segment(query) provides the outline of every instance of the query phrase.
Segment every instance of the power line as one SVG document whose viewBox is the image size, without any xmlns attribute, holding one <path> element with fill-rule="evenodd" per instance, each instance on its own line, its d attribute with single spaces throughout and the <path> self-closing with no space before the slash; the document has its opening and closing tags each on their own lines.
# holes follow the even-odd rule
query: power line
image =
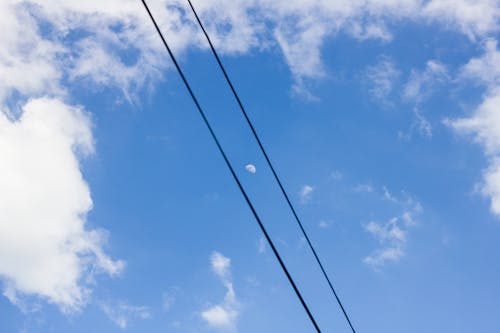
<svg viewBox="0 0 500 333">
<path fill-rule="evenodd" d="M 279 263 L 287 278 L 294 290 L 308 316 L 317 332 L 322 333 L 314 317 L 308 307 L 283 261 L 259 217 L 231 164 L 226 155 L 224 150 L 221 145 L 206 116 L 192 90 L 186 78 L 160 29 L 145 0 L 141 0 L 159 35 L 168 53 L 176 68 L 194 103 L 210 133 L 229 170 L 252 213 Z"/>
<path fill-rule="evenodd" d="M 284 188 L 280 179 L 277 174 L 263 145 L 234 87 L 217 52 L 194 7 L 191 0 L 187 0 L 192 11 L 208 42 L 212 51 L 229 87 L 241 110 L 254 136 L 277 183 L 286 201 L 294 216 L 296 221 L 312 252 L 333 294 L 345 317 L 353 333 L 357 333 L 356 332 L 346 311 L 330 280 L 330 279 L 316 251 L 313 246 L 307 233 L 287 193 Z"/>
</svg>

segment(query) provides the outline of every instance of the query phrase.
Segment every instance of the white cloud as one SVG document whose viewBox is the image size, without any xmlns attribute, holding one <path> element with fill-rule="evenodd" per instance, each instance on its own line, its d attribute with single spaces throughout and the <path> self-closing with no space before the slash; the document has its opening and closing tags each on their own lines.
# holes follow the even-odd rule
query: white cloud
<svg viewBox="0 0 500 333">
<path fill-rule="evenodd" d="M 225 279 L 229 278 L 230 268 L 230 259 L 224 256 L 218 252 L 213 252 L 210 258 L 210 261 L 212 269 L 218 276 L 224 279 Z"/>
<path fill-rule="evenodd" d="M 406 19 L 423 23 L 431 22 L 439 24 L 447 29 L 458 30 L 473 39 L 498 32 L 500 13 L 497 1 L 493 0 L 472 1 L 468 0 L 433 0 L 424 2 L 419 0 L 396 1 L 392 0 L 325 1 L 271 1 L 263 0 L 254 2 L 259 6 L 267 9 L 264 15 L 272 22 L 288 22 L 288 24 L 277 24 L 274 34 L 288 64 L 299 85 L 303 77 L 314 78 L 320 78 L 324 76 L 325 72 L 321 57 L 321 48 L 325 39 L 342 31 L 346 32 L 355 38 L 362 40 L 370 38 L 388 41 L 392 38 L 392 33 L 387 27 L 389 23 Z"/>
<path fill-rule="evenodd" d="M 0 83 L 0 105 L 9 96 L 15 92 L 25 95 L 38 94 L 47 90 L 55 92 L 59 89 L 57 84 L 61 74 L 53 65 L 57 55 L 64 51 L 60 46 L 49 40 L 42 39 L 39 34 L 36 22 L 20 3 L 12 1 L 0 1 L 0 10 L 2 17 L 0 24 L 0 31 L 5 32 L 0 35 L 0 75 L 2 79 Z"/>
<path fill-rule="evenodd" d="M 69 106 L 53 99 L 42 98 L 29 101 L 23 108 L 22 116 L 15 121 L 0 112 L 0 189 L 0 274 L 5 286 L 4 294 L 14 302 L 24 295 L 35 295 L 57 305 L 64 311 L 77 311 L 86 303 L 90 290 L 85 282 L 85 277 L 90 277 L 93 271 L 102 271 L 112 275 L 118 274 L 123 267 L 123 262 L 111 260 L 102 249 L 107 234 L 99 230 L 89 230 L 85 229 L 86 215 L 93 206 L 89 189 L 79 169 L 79 157 L 93 152 L 93 142 L 90 119 L 81 109 Z"/>
<path fill-rule="evenodd" d="M 116 304 L 102 303 L 100 306 L 101 309 L 111 321 L 113 321 L 117 326 L 123 330 L 127 328 L 129 324 L 132 319 L 151 319 L 151 314 L 149 308 L 144 306 L 135 306 L 131 305 L 126 302 L 120 302 Z"/>
<path fill-rule="evenodd" d="M 403 95 L 405 99 L 412 101 L 418 104 L 428 97 L 432 92 L 434 87 L 448 78 L 448 69 L 442 64 L 435 60 L 429 60 L 426 64 L 425 69 L 421 71 L 413 70 L 412 71 L 404 89 Z"/>
<path fill-rule="evenodd" d="M 470 117 L 444 121 L 458 132 L 473 136 L 475 142 L 483 146 L 486 155 L 489 161 L 489 166 L 483 173 L 483 180 L 479 187 L 482 194 L 490 198 L 491 202 L 491 210 L 493 214 L 500 216 L 500 111 L 500 51 L 497 50 L 497 42 L 493 40 L 488 40 L 485 45 L 485 51 L 484 55 L 478 58 L 472 59 L 462 68 L 461 74 L 462 78 L 473 79 L 486 86 L 487 90 L 480 105 L 474 111 Z"/>
<path fill-rule="evenodd" d="M 321 48 L 325 39 L 343 31 L 358 39 L 363 40 L 369 38 L 389 41 L 392 37 L 392 33 L 387 27 L 389 23 L 406 19 L 422 23 L 430 22 L 439 24 L 447 29 L 456 30 L 465 34 L 471 38 L 482 37 L 498 32 L 500 14 L 497 1 L 493 0 L 474 1 L 470 0 L 432 0 L 428 1 L 414 0 L 395 1 L 391 0 L 326 1 L 274 1 L 263 0 L 247 3 L 254 4 L 258 11 L 262 8 L 266 9 L 262 14 L 272 22 L 279 22 L 274 29 L 274 34 L 288 64 L 299 85 L 304 77 L 313 78 L 321 78 L 326 74 L 321 59 Z"/>
<path fill-rule="evenodd" d="M 236 298 L 230 273 L 230 259 L 217 252 L 213 252 L 210 259 L 212 269 L 221 280 L 226 288 L 226 294 L 223 301 L 219 304 L 213 305 L 201 312 L 201 316 L 209 326 L 217 329 L 228 330 L 235 329 L 237 319 L 239 315 L 239 303 Z"/>
<path fill-rule="evenodd" d="M 324 37 L 326 33 L 326 27 L 313 21 L 313 16 L 305 17 L 300 21 L 295 24 L 286 25 L 282 25 L 279 29 L 275 30 L 275 37 L 281 48 L 286 61 L 290 67 L 292 73 L 297 80 L 304 77 L 315 78 L 319 78 L 325 75 L 322 64 L 320 52 Z M 299 28 L 297 32 L 297 24 Z"/>
<path fill-rule="evenodd" d="M 386 186 L 384 186 L 382 187 L 383 195 L 384 199 L 389 200 L 389 201 L 397 203 L 398 201 L 398 199 L 388 190 Z"/>
<path fill-rule="evenodd" d="M 492 91 L 487 93 L 481 105 L 480 104 L 471 117 L 453 120 L 448 122 L 455 130 L 461 133 L 473 135 L 475 141 L 483 146 L 488 157 L 490 165 L 483 173 L 483 181 L 480 187 L 482 193 L 491 199 L 491 211 L 498 216 L 500 216 L 500 112 L 500 89 L 497 91 Z"/>
<path fill-rule="evenodd" d="M 384 56 L 373 66 L 368 67 L 367 71 L 366 76 L 371 86 L 369 92 L 376 98 L 383 101 L 389 96 L 393 89 L 394 84 L 398 79 L 400 75 L 400 71 L 396 67 L 393 61 L 388 56 Z"/>
<path fill-rule="evenodd" d="M 463 78 L 477 80 L 477 81 L 490 87 L 494 87 L 500 84 L 500 53 L 497 49 L 497 41 L 494 39 L 489 39 L 484 44 L 484 54 L 480 57 L 471 59 L 461 70 L 461 77 Z"/>
<path fill-rule="evenodd" d="M 204 319 L 209 326 L 219 329 L 223 329 L 227 330 L 234 329 L 239 313 L 236 307 L 237 304 L 234 298 L 234 293 L 230 284 L 225 285 L 228 289 L 225 297 L 223 303 L 215 305 L 210 307 L 206 310 L 201 313 L 202 318 Z"/>
<path fill-rule="evenodd" d="M 393 36 L 384 23 L 380 21 L 374 21 L 366 24 L 364 24 L 361 22 L 353 22 L 350 28 L 350 32 L 355 38 L 359 40 L 374 39 L 378 39 L 387 42 L 392 40 Z"/>
<path fill-rule="evenodd" d="M 433 130 L 431 123 L 424 115 L 420 106 L 425 101 L 431 96 L 439 85 L 450 80 L 450 78 L 447 67 L 443 64 L 435 60 L 428 60 L 424 69 L 420 70 L 413 69 L 410 74 L 408 80 L 405 85 L 403 91 L 403 99 L 414 104 L 412 112 L 413 114 L 413 119 L 409 129 L 406 133 L 401 130 L 398 134 L 399 138 L 408 140 L 412 138 L 413 134 L 416 133 L 426 138 L 432 138 Z"/>
<path fill-rule="evenodd" d="M 414 133 L 418 133 L 425 138 L 430 139 L 433 135 L 433 128 L 430 122 L 422 113 L 418 107 L 414 107 L 412 112 L 414 116 L 409 129 L 407 132 L 401 131 L 398 132 L 398 136 L 400 139 L 409 140 L 413 137 Z"/>
<path fill-rule="evenodd" d="M 377 270 L 382 266 L 388 261 L 396 262 L 400 260 L 404 255 L 404 253 L 399 244 L 395 244 L 397 245 L 392 247 L 387 247 L 380 249 L 373 254 L 364 258 L 363 261 L 366 264 Z"/>
<path fill-rule="evenodd" d="M 491 211 L 498 216 L 500 216 L 500 159 L 496 158 L 491 162 L 489 167 L 484 171 L 483 178 L 484 179 L 481 190 L 484 195 L 490 197 L 491 201 Z"/>
<path fill-rule="evenodd" d="M 481 1 L 476 6 L 465 0 L 454 2 L 454 11 L 443 11 L 449 5 L 443 0 L 430 1 L 425 6 L 419 1 L 352 1 L 330 2 L 300 1 L 279 1 L 259 0 L 240 2 L 224 0 L 213 0 L 195 3 L 218 49 L 226 53 L 244 53 L 255 47 L 264 48 L 275 43 L 279 46 L 298 85 L 306 78 L 319 78 L 325 75 L 321 57 L 321 48 L 326 38 L 342 30 L 359 39 L 373 38 L 388 40 L 391 36 L 384 22 L 403 18 L 426 21 L 430 19 L 458 29 L 470 35 L 482 35 L 498 30 L 498 10 L 492 1 Z M 53 23 L 63 33 L 79 25 L 91 30 L 96 37 L 86 37 L 76 43 L 81 54 L 75 59 L 73 76 L 88 76 L 101 83 L 125 86 L 137 80 L 139 84 L 147 77 L 159 75 L 156 69 L 164 67 L 163 57 L 156 37 L 139 3 L 132 1 L 108 1 L 104 4 L 97 1 L 88 1 L 83 5 L 77 1 L 53 2 L 31 1 L 39 6 L 41 15 Z M 183 11 L 185 3 L 175 0 L 165 0 L 150 3 L 175 49 L 181 51 L 189 46 L 206 47 L 202 37 L 194 27 L 192 15 Z M 110 47 L 133 47 L 141 51 L 136 64 L 127 66 Z M 48 63 L 54 61 L 54 51 L 48 53 Z M 118 23 L 122 23 L 121 30 L 111 29 Z M 37 30 L 32 29 L 36 39 Z M 45 66 L 51 70 L 55 66 Z M 61 51 L 69 52 L 65 47 Z"/>
<path fill-rule="evenodd" d="M 415 119 L 412 125 L 412 128 L 415 128 L 419 133 L 425 137 L 430 138 L 431 138 L 433 132 L 431 123 L 429 122 L 427 118 L 422 115 L 421 111 L 417 108 L 416 107 L 413 111 L 414 115 L 415 115 Z"/>
<path fill-rule="evenodd" d="M 83 79 L 102 85 L 120 88 L 129 99 L 135 90 L 155 78 L 159 78 L 166 65 L 164 50 L 140 2 L 134 0 L 78 1 L 6 0 L 0 4 L 2 15 L 0 30 L 10 32 L 0 36 L 0 74 L 3 79 L 0 85 L 0 100 L 4 100 L 15 91 L 30 97 L 48 93 L 52 95 L 64 93 L 60 80 L 65 77 L 73 81 Z M 467 34 L 471 39 L 493 35 L 499 31 L 499 8 L 496 0 L 433 0 L 429 1 L 413 0 L 396 1 L 391 0 L 318 1 L 258 0 L 246 1 L 210 0 L 195 2 L 196 6 L 214 42 L 222 53 L 237 54 L 246 53 L 253 49 L 267 49 L 278 46 L 295 79 L 295 88 L 300 91 L 305 78 L 320 78 L 326 75 L 322 59 L 322 46 L 326 39 L 342 31 L 360 40 L 371 38 L 387 41 L 391 39 L 390 23 L 408 20 L 424 23 L 431 22 Z M 191 47 L 206 48 L 206 43 L 197 29 L 193 18 L 184 1 L 176 0 L 151 1 L 150 5 L 174 50 L 178 53 Z M 38 24 L 42 22 L 50 28 L 42 30 Z M 120 50 L 126 50 L 129 54 L 124 57 Z"/>
<path fill-rule="evenodd" d="M 376 271 L 381 269 L 387 262 L 398 262 L 405 254 L 404 248 L 407 241 L 408 230 L 416 224 L 415 218 L 421 213 L 422 208 L 419 202 L 408 196 L 406 199 L 400 199 L 390 193 L 384 185 L 383 190 L 383 198 L 398 206 L 403 212 L 383 223 L 372 221 L 364 225 L 364 229 L 374 237 L 380 246 L 369 255 L 363 258 L 363 262 Z"/>
<path fill-rule="evenodd" d="M 376 270 L 385 265 L 386 261 L 392 261 L 396 262 L 404 256 L 403 246 L 406 242 L 406 231 L 400 228 L 398 224 L 399 220 L 396 216 L 385 223 L 370 222 L 364 226 L 365 230 L 374 236 L 381 246 L 380 248 L 374 251 L 371 255 L 367 256 L 362 261 Z"/>
<path fill-rule="evenodd" d="M 304 203 L 308 202 L 311 198 L 312 194 L 315 188 L 309 185 L 304 185 L 299 192 L 299 197 L 302 203 Z"/>
<path fill-rule="evenodd" d="M 497 0 L 430 0 L 423 7 L 422 15 L 426 18 L 445 24 L 448 24 L 450 28 L 457 28 L 468 36 L 473 39 L 479 36 L 483 36 L 487 34 L 497 32 L 499 28 L 500 11 Z"/>
<path fill-rule="evenodd" d="M 377 238 L 381 242 L 391 241 L 406 242 L 406 232 L 401 229 L 397 224 L 398 220 L 397 218 L 391 218 L 387 223 L 382 225 L 376 223 L 372 221 L 365 226 L 365 229 Z"/>
<path fill-rule="evenodd" d="M 253 174 L 255 174 L 257 170 L 256 171 L 256 167 L 252 164 L 247 164 L 245 167 L 245 169 L 249 172 Z"/>
</svg>

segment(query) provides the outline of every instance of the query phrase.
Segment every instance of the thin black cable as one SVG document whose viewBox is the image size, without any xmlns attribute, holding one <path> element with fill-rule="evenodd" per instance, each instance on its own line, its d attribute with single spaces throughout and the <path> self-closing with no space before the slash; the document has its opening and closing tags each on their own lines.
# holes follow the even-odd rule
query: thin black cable
<svg viewBox="0 0 500 333">
<path fill-rule="evenodd" d="M 247 204 L 251 210 L 259 226 L 271 248 L 281 267 L 287 277 L 309 318 L 318 333 L 322 333 L 320 329 L 302 296 L 289 272 L 285 265 L 258 215 L 240 181 L 226 155 L 206 116 L 192 90 L 179 65 L 154 18 L 145 0 L 141 0 L 159 35 L 164 45 L 180 76 L 199 112 L 212 137 L 216 144 L 218 149 L 222 156 Z"/>
<path fill-rule="evenodd" d="M 215 57 L 220 68 L 231 90 L 233 95 L 237 102 L 254 136 L 264 156 L 267 163 L 271 170 L 274 177 L 277 182 L 282 193 L 298 224 L 325 278 L 350 327 L 353 332 L 356 333 L 356 332 L 346 311 L 330 280 L 330 279 L 317 253 L 314 248 L 296 211 L 290 200 L 288 195 L 284 188 L 280 179 L 277 174 L 263 145 L 235 89 L 216 50 L 195 9 L 191 1 L 192 0 L 187 0 L 191 9 L 209 44 L 212 52 Z"/>
</svg>

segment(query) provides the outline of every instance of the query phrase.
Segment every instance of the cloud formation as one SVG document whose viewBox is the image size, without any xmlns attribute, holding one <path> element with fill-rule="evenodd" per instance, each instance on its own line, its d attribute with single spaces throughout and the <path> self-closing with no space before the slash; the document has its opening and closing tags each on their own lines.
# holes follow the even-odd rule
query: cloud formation
<svg viewBox="0 0 500 333">
<path fill-rule="evenodd" d="M 383 194 L 382 198 L 401 208 L 403 212 L 385 222 L 381 222 L 371 221 L 364 225 L 364 229 L 374 237 L 380 246 L 369 255 L 363 258 L 363 262 L 376 271 L 381 269 L 386 263 L 399 261 L 405 254 L 404 248 L 407 241 L 408 230 L 416 224 L 415 218 L 422 212 L 422 208 L 419 202 L 410 197 L 403 199 L 398 198 L 390 193 L 386 187 L 383 187 Z"/>
<path fill-rule="evenodd" d="M 106 303 L 102 303 L 100 306 L 101 309 L 109 319 L 115 323 L 119 328 L 123 330 L 128 327 L 131 319 L 150 319 L 152 316 L 148 307 L 142 306 L 137 306 L 131 305 L 126 302 L 120 302 L 116 304 Z"/>
<path fill-rule="evenodd" d="M 0 100 L 4 100 L 15 91 L 31 97 L 46 93 L 61 93 L 61 82 L 71 83 L 87 80 L 100 85 L 118 88 L 130 99 L 135 90 L 153 79 L 158 79 L 166 65 L 163 49 L 139 1 L 131 0 L 86 1 L 70 0 L 66 1 L 8 0 L 0 3 L 0 9 L 3 14 L 0 29 L 11 33 L 0 36 L 0 74 L 4 79 L 0 86 Z M 253 0 L 249 1 L 210 0 L 193 2 L 221 54 L 242 54 L 254 49 L 278 49 L 282 54 L 298 87 L 307 79 L 321 78 L 326 75 L 322 59 L 322 46 L 327 38 L 343 32 L 362 40 L 369 38 L 387 41 L 391 39 L 390 23 L 404 19 L 424 23 L 436 23 L 446 29 L 451 29 L 466 34 L 472 40 L 498 33 L 500 15 L 497 2 L 493 0 L 472 1 L 468 0 L 418 0 L 292 1 Z M 185 2 L 181 0 L 150 1 L 150 5 L 174 50 L 178 53 L 192 47 L 206 49 L 206 45 Z"/>
<path fill-rule="evenodd" d="M 83 156 L 93 152 L 93 140 L 88 115 L 79 108 L 69 106 L 55 99 L 40 98 L 29 101 L 23 108 L 22 116 L 17 120 L 11 120 L 4 114 L 0 113 L 0 202 L 0 274 L 5 286 L 4 294 L 14 303 L 20 304 L 23 295 L 39 296 L 67 311 L 78 311 L 86 302 L 90 291 L 84 281 L 96 271 L 116 275 L 123 269 L 123 262 L 111 260 L 102 249 L 106 239 L 106 232 L 85 229 L 86 215 L 92 207 L 90 191 L 81 174 L 78 156 Z"/>
<path fill-rule="evenodd" d="M 397 81 L 401 73 L 396 67 L 396 66 L 390 57 L 384 56 L 375 65 L 368 67 L 367 71 L 366 76 L 370 85 L 369 91 L 372 96 L 379 100 L 384 101 L 388 98 L 393 89 L 395 81 Z"/>
<path fill-rule="evenodd" d="M 239 304 L 236 298 L 230 273 L 230 259 L 217 252 L 213 252 L 210 259 L 212 269 L 217 276 L 221 279 L 226 289 L 226 294 L 223 301 L 219 304 L 213 305 L 201 312 L 201 316 L 208 325 L 214 328 L 225 330 L 230 330 L 235 328 L 237 319 L 239 315 Z"/>
<path fill-rule="evenodd" d="M 314 187 L 306 184 L 301 189 L 298 194 L 301 202 L 304 203 L 308 202 L 311 198 L 312 194 L 314 190 Z"/>
<path fill-rule="evenodd" d="M 483 179 L 479 187 L 481 193 L 491 199 L 491 212 L 500 218 L 500 107 L 500 52 L 497 47 L 497 40 L 488 40 L 485 44 L 485 52 L 481 57 L 472 59 L 462 68 L 461 73 L 462 78 L 466 79 L 473 80 L 486 87 L 486 91 L 480 104 L 469 117 L 451 120 L 445 122 L 460 133 L 472 136 L 475 142 L 482 146 L 489 162 L 489 166 L 483 172 Z"/>
<path fill-rule="evenodd" d="M 428 60 L 424 69 L 420 71 L 413 69 L 402 93 L 404 98 L 417 104 L 421 103 L 425 99 L 431 94 L 434 86 L 448 79 L 448 71 L 445 65 L 435 60 Z"/>
</svg>

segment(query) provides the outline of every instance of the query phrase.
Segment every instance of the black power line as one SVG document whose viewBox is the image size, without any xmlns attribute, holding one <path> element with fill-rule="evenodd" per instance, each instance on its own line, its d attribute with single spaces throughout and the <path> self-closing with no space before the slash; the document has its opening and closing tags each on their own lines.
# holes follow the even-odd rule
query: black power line
<svg viewBox="0 0 500 333">
<path fill-rule="evenodd" d="M 279 263 L 287 278 L 294 290 L 302 305 L 313 325 L 318 333 L 322 333 L 314 317 L 308 307 L 287 268 L 280 256 L 265 227 L 261 221 L 246 192 L 243 187 L 224 151 L 204 112 L 201 107 L 190 86 L 174 55 L 164 37 L 145 0 L 141 0 L 159 35 L 168 53 L 176 68 L 194 103 L 218 148 L 229 170 L 252 213 Z"/>
<path fill-rule="evenodd" d="M 227 83 L 231 89 L 232 93 L 238 104 L 253 134 L 264 156 L 267 163 L 270 168 L 275 179 L 286 201 L 294 216 L 296 221 L 312 252 L 333 294 L 345 317 L 352 331 L 356 333 L 356 332 L 346 311 L 320 259 L 294 207 L 278 176 L 262 143 L 233 85 L 217 52 L 194 7 L 191 0 L 187 0 L 192 11 L 207 40 Z"/>
</svg>

